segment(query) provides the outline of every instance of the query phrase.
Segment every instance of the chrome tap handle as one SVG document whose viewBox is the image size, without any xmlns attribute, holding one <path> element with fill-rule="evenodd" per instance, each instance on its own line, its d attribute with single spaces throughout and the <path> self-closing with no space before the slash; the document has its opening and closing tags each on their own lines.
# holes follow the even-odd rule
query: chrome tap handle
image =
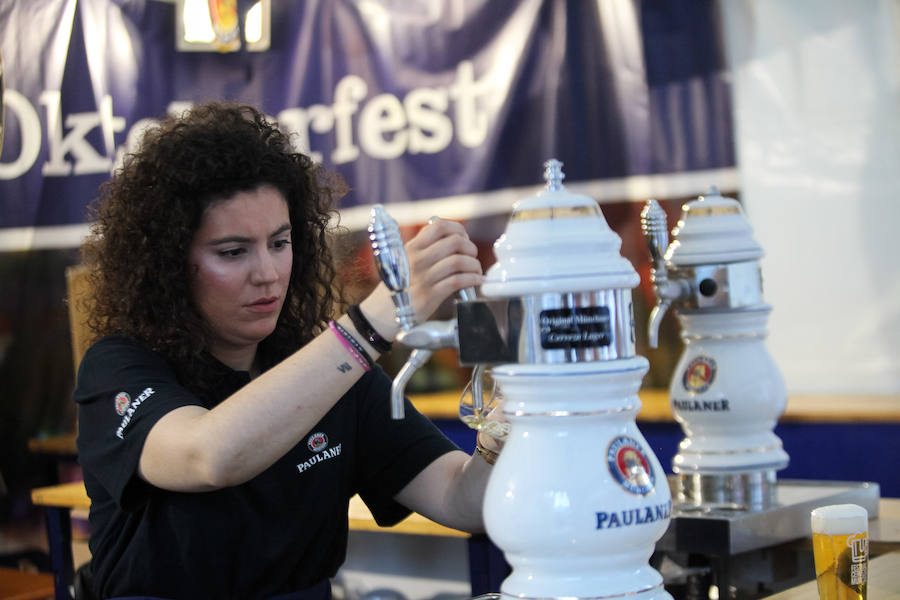
<svg viewBox="0 0 900 600">
<path fill-rule="evenodd" d="M 656 348 L 658 344 L 658 333 L 660 323 L 672 300 L 665 261 L 665 253 L 669 245 L 666 216 L 664 211 L 655 199 L 649 199 L 641 213 L 641 220 L 642 230 L 652 259 L 651 280 L 654 285 L 654 292 L 657 297 L 657 304 L 651 311 L 648 323 L 648 340 L 650 348 Z"/>
<path fill-rule="evenodd" d="M 408 260 L 397 223 L 385 210 L 382 205 L 378 204 L 372 208 L 368 230 L 377 270 L 381 279 L 392 293 L 392 297 L 395 307 L 395 319 L 402 329 L 407 330 L 416 324 L 415 311 L 409 297 L 410 274 Z"/>
<path fill-rule="evenodd" d="M 473 301 L 477 299 L 477 293 L 474 287 L 469 287 L 458 290 L 458 294 L 460 301 L 467 302 Z"/>
<path fill-rule="evenodd" d="M 641 224 L 653 263 L 653 267 L 657 277 L 666 278 L 666 269 L 664 255 L 669 245 L 666 216 L 665 212 L 655 199 L 649 199 L 641 213 Z"/>
</svg>

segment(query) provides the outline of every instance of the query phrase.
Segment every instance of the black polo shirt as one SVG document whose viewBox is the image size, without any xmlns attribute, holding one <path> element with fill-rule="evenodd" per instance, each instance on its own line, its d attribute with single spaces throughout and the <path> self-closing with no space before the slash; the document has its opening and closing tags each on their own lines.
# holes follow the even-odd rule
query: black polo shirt
<svg viewBox="0 0 900 600">
<path fill-rule="evenodd" d="M 87 491 L 92 501 L 90 514 L 92 567 L 98 593 L 103 597 L 144 595 L 175 599 L 255 599 L 301 590 L 334 575 L 346 556 L 348 500 L 358 492 L 381 525 L 394 524 L 410 512 L 391 498 L 435 459 L 457 447 L 407 401 L 405 420 L 393 421 L 389 413 L 390 380 L 379 368 L 366 373 L 297 445 L 267 470 L 243 485 L 202 493 L 176 493 L 151 486 L 136 475 L 139 457 L 148 432 L 161 417 L 177 407 L 204 404 L 180 384 L 164 358 L 119 336 L 110 336 L 89 348 L 80 366 L 74 398 L 78 405 L 78 449 Z M 215 405 L 249 382 L 249 374 L 222 367 L 221 387 Z"/>
</svg>

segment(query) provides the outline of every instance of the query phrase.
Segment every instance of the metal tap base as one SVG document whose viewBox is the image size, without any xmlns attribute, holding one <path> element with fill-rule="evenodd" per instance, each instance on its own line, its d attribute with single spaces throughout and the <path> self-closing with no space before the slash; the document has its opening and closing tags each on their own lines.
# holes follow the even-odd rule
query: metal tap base
<svg viewBox="0 0 900 600">
<path fill-rule="evenodd" d="M 672 492 L 676 502 L 682 512 L 713 510 L 731 511 L 763 510 L 777 506 L 776 481 L 776 469 L 757 471 L 719 474 L 697 473 L 680 473 L 673 478 L 674 484 Z"/>
<path fill-rule="evenodd" d="M 471 600 L 478 600 L 482 599 L 489 600 L 661 600 L 672 597 L 665 590 L 663 584 L 661 584 L 636 592 L 628 592 L 620 594 L 603 594 L 592 596 L 581 597 L 569 596 L 553 596 L 531 597 L 505 593 L 506 592 L 484 594 L 470 599 Z"/>
<path fill-rule="evenodd" d="M 708 554 L 723 556 L 733 555 L 752 550 L 774 546 L 781 543 L 811 536 L 810 513 L 816 507 L 833 504 L 853 503 L 864 507 L 868 512 L 870 519 L 878 516 L 880 489 L 876 482 L 850 482 L 782 479 L 774 487 L 774 502 L 769 508 L 760 510 L 739 510 L 678 504 L 674 504 L 670 527 L 657 544 L 657 550 Z M 669 482 L 675 494 L 679 485 L 676 477 L 670 477 Z"/>
</svg>

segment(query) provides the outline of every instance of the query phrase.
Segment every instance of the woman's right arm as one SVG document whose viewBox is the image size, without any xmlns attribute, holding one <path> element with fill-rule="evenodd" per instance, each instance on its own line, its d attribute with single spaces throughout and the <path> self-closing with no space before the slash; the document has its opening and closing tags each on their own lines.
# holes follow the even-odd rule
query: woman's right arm
<svg viewBox="0 0 900 600">
<path fill-rule="evenodd" d="M 364 373 L 364 369 L 349 353 L 332 331 L 326 330 L 305 346 L 276 366 L 259 376 L 211 410 L 196 406 L 184 406 L 167 413 L 150 430 L 140 456 L 139 475 L 154 486 L 175 491 L 203 491 L 240 484 L 258 475 L 294 447 Z M 482 276 L 475 248 L 460 224 L 441 220 L 425 227 L 406 246 L 410 264 L 411 282 L 410 295 L 418 316 L 429 317 L 445 298 L 459 289 L 480 285 Z M 382 283 L 361 304 L 362 311 L 383 337 L 393 339 L 397 331 L 390 294 Z M 356 337 L 373 359 L 379 355 L 356 331 L 349 318 L 344 314 L 337 321 Z"/>
</svg>

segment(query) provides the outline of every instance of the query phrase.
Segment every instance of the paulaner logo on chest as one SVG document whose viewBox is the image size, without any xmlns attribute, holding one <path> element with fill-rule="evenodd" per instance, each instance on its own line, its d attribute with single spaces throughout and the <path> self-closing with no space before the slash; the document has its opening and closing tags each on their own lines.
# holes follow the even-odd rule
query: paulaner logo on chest
<svg viewBox="0 0 900 600">
<path fill-rule="evenodd" d="M 317 432 L 309 436 L 307 442 L 307 446 L 309 450 L 316 453 L 307 460 L 297 465 L 298 472 L 302 473 L 309 469 L 315 465 L 340 455 L 341 453 L 341 443 L 328 448 L 328 439 L 325 433 Z"/>
</svg>

